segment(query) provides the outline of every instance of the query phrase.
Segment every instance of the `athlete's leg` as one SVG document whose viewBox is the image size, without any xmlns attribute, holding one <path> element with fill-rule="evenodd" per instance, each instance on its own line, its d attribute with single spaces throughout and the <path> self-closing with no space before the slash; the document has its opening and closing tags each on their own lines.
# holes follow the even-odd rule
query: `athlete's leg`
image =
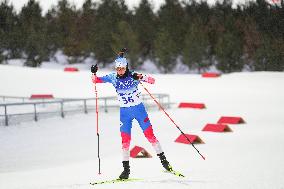
<svg viewBox="0 0 284 189">
<path fill-rule="evenodd" d="M 129 109 L 127 108 L 120 108 L 120 128 L 122 143 L 122 157 L 123 161 L 129 161 L 130 154 L 129 150 L 131 139 L 131 134 L 132 122 L 133 118 L 132 117 L 130 113 L 129 115 Z"/>
<path fill-rule="evenodd" d="M 153 132 L 152 126 L 150 120 L 143 104 L 142 103 L 138 105 L 137 104 L 135 111 L 134 110 L 135 116 L 135 118 L 138 122 L 141 128 L 142 129 L 145 136 L 150 143 L 151 143 L 157 154 L 159 154 L 163 152 L 161 146 L 159 142 L 155 136 Z"/>
<path fill-rule="evenodd" d="M 163 166 L 166 170 L 171 171 L 172 169 L 172 168 L 167 160 L 165 155 L 159 142 L 155 136 L 153 132 L 152 126 L 149 119 L 148 115 L 143 104 L 142 103 L 134 107 L 136 108 L 134 112 L 135 118 L 138 122 L 143 131 L 143 132 L 145 136 L 152 145 L 156 152 L 158 157 L 159 157 L 161 162 Z"/>
<path fill-rule="evenodd" d="M 132 121 L 133 120 L 129 111 L 130 111 L 129 108 L 120 108 L 120 129 L 122 141 L 122 158 L 123 170 L 119 177 L 121 179 L 127 179 L 129 178 L 130 170 L 129 160 L 130 154 L 129 148 L 131 139 L 131 135 Z"/>
<path fill-rule="evenodd" d="M 163 152 L 162 148 L 159 142 L 155 136 L 153 132 L 152 126 L 149 126 L 148 128 L 144 130 L 144 134 L 148 141 L 151 143 L 157 154 L 159 154 Z"/>
</svg>

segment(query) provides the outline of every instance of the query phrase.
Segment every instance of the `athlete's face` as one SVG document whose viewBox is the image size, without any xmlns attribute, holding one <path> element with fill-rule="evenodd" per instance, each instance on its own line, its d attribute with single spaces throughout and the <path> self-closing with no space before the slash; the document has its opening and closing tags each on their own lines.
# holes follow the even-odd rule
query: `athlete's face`
<svg viewBox="0 0 284 189">
<path fill-rule="evenodd" d="M 126 68 L 124 67 L 117 67 L 116 70 L 118 75 L 121 76 L 126 72 Z"/>
</svg>

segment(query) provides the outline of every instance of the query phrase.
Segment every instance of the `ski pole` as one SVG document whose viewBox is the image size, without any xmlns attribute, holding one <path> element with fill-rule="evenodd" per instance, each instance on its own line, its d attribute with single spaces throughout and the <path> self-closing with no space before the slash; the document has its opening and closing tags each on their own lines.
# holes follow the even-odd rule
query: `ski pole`
<svg viewBox="0 0 284 189">
<path fill-rule="evenodd" d="M 149 91 L 143 84 L 141 81 L 139 81 L 141 85 L 142 85 L 144 89 L 150 96 L 155 102 L 158 106 L 165 114 L 171 121 L 181 133 L 193 147 L 204 160 L 205 160 L 205 158 L 199 151 L 195 146 L 185 134 L 180 128 L 169 115 L 161 105 Z"/>
<path fill-rule="evenodd" d="M 96 82 L 94 82 L 95 84 L 95 92 L 96 98 L 95 96 L 96 100 L 96 129 L 97 133 L 98 145 L 98 152 L 99 168 L 99 173 L 97 174 L 101 174 L 100 169 L 100 147 L 99 143 L 100 145 L 99 134 L 99 124 L 98 117 L 99 119 L 98 112 L 99 114 L 98 109 L 98 94 L 96 86 Z M 95 76 L 97 75 L 95 74 L 94 74 Z"/>
</svg>

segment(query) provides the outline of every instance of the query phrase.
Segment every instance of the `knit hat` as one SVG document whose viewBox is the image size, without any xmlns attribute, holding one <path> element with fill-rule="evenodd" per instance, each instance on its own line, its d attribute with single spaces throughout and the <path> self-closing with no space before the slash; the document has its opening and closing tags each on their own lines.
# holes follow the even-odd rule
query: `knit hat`
<svg viewBox="0 0 284 189">
<path fill-rule="evenodd" d="M 115 62 L 115 68 L 121 67 L 125 67 L 126 68 L 128 63 L 127 62 L 126 58 L 122 58 L 120 57 L 116 59 Z"/>
</svg>

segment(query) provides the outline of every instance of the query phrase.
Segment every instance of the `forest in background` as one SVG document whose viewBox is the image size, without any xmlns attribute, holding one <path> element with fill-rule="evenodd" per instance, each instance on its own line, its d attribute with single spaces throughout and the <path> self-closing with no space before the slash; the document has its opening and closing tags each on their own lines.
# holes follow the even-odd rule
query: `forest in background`
<svg viewBox="0 0 284 189">
<path fill-rule="evenodd" d="M 25 59 L 25 66 L 38 67 L 44 61 L 50 61 L 59 50 L 69 57 L 69 64 L 82 62 L 89 57 L 93 58 L 104 67 L 111 63 L 121 47 L 127 47 L 129 51 L 127 55 L 131 68 L 136 70 L 146 60 L 151 60 L 165 73 L 170 73 L 179 60 L 190 69 L 195 69 L 201 72 L 213 65 L 219 70 L 224 73 L 236 72 L 241 71 L 245 68 L 251 71 L 284 71 L 284 1 L 280 0 L 277 4 L 269 3 L 264 0 L 258 0 L 237 6 L 233 8 L 230 0 L 218 2 L 211 7 L 206 1 L 198 2 L 191 0 L 184 1 L 170 0 L 165 0 L 165 4 L 161 5 L 158 11 L 154 12 L 151 4 L 146 0 L 141 0 L 140 4 L 133 10 L 129 9 L 123 0 L 101 0 L 100 4 L 90 0 L 86 0 L 81 8 L 77 8 L 66 0 L 60 0 L 57 5 L 51 8 L 43 16 L 42 9 L 37 1 L 31 0 L 17 13 L 11 3 L 7 0 L 2 0 L 0 6 L 0 65 L 11 59 Z"/>
</svg>

